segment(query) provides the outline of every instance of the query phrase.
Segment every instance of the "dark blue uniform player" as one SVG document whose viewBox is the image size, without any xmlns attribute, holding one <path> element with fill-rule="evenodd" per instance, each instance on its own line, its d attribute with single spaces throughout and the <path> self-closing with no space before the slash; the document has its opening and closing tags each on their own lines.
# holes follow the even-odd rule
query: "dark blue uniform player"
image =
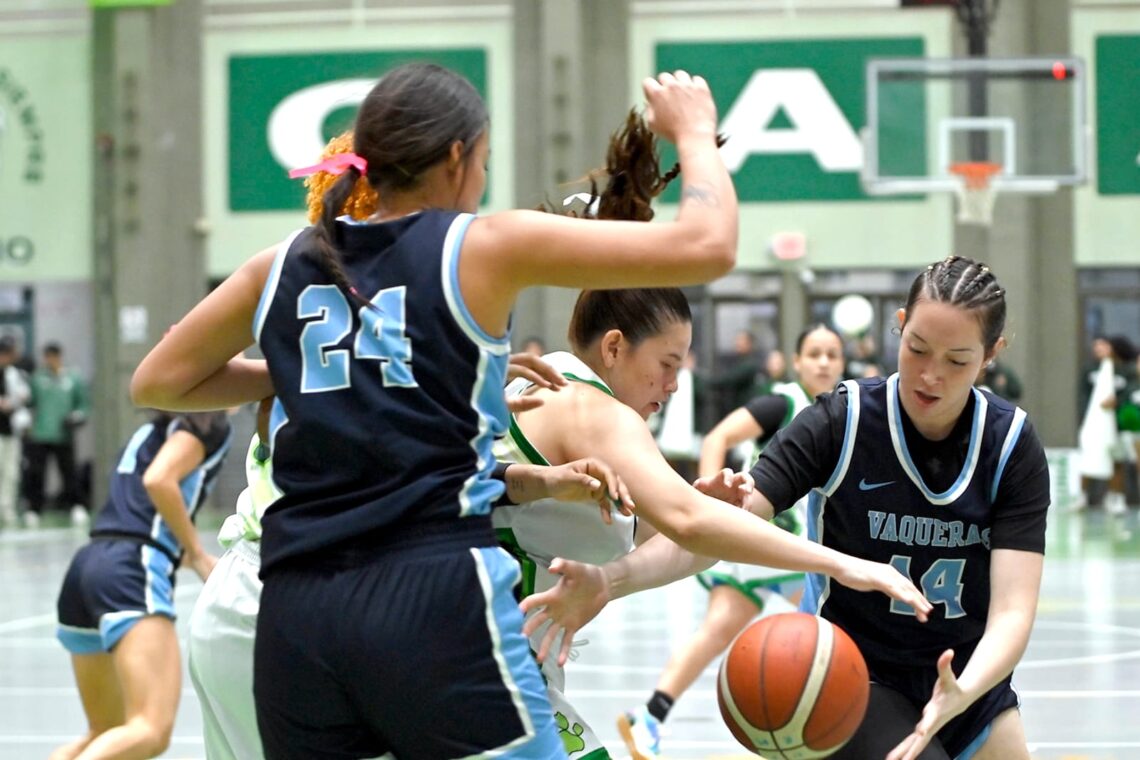
<svg viewBox="0 0 1140 760">
<path fill-rule="evenodd" d="M 676 145 L 684 169 L 681 210 L 674 222 L 654 225 L 573 219 L 523 210 L 472 218 L 484 193 L 490 143 L 486 108 L 471 83 L 435 65 L 409 64 L 386 73 L 362 103 L 354 126 L 355 154 L 337 160 L 344 173 L 324 196 L 324 212 L 317 226 L 249 260 L 174 327 L 141 363 L 132 381 L 132 398 L 139 404 L 171 409 L 215 408 L 277 395 L 280 402 L 273 419 L 275 481 L 286 494 L 263 518 L 262 556 L 264 585 L 255 643 L 255 696 L 266 758 L 359 758 L 385 754 L 426 760 L 487 754 L 531 758 L 565 756 L 537 668 L 530 658 L 512 588 L 519 569 L 496 545 L 487 513 L 503 485 L 491 482 L 491 438 L 507 424 L 503 390 L 511 309 L 520 290 L 536 285 L 607 287 L 686 284 L 714 280 L 734 264 L 737 226 L 735 193 L 716 148 L 716 110 L 705 82 L 681 72 L 645 82 L 648 124 Z M 336 219 L 360 175 L 378 192 L 378 209 L 365 225 Z M 237 357 L 256 338 L 268 360 Z"/>
<path fill-rule="evenodd" d="M 801 414 L 773 440 L 752 472 L 758 490 L 779 512 L 810 490 L 808 535 L 828 546 L 863 558 L 890 563 L 917 583 L 935 608 L 925 623 L 918 621 L 909 605 L 856 592 L 811 575 L 801 608 L 822 615 L 847 631 L 865 655 L 872 681 L 871 702 L 862 728 L 834 758 L 968 758 L 981 750 L 986 757 L 1029 758 L 1010 675 L 1025 648 L 1035 612 L 1044 550 L 1045 517 L 1049 501 L 1048 473 L 1042 446 L 1023 412 L 995 395 L 971 387 L 980 369 L 1001 347 L 1005 312 L 1004 293 L 987 267 L 953 256 L 920 274 L 899 317 L 902 330 L 898 373 L 887 379 L 848 381 Z"/>
<path fill-rule="evenodd" d="M 493 438 L 505 432 L 505 380 L 509 341 L 484 334 L 452 291 L 459 241 L 472 216 L 454 212 L 430 211 L 384 224 L 337 223 L 347 276 L 359 292 L 375 293 L 374 306 L 353 305 L 338 286 L 317 284 L 326 279 L 318 259 L 306 254 L 315 244 L 311 227 L 283 248 L 265 293 L 255 330 L 279 392 L 270 421 L 276 485 L 286 494 L 263 516 L 262 575 L 265 582 L 255 642 L 255 686 L 259 726 L 268 757 L 340 753 L 361 758 L 391 751 L 398 757 L 459 757 L 524 738 L 525 756 L 549 757 L 560 749 L 511 594 L 518 572 L 515 561 L 497 547 L 488 516 L 503 484 L 491 479 Z M 316 736 L 317 745 L 297 747 L 296 726 L 346 723 L 359 715 L 368 728 Z M 299 641 L 339 640 L 337 658 L 300 649 Z M 355 326 L 353 362 L 327 344 Z M 345 689 L 359 673 L 372 671 L 385 689 Z M 294 651 L 288 669 L 264 653 Z M 478 703 L 462 710 L 463 695 L 479 694 Z"/>
<path fill-rule="evenodd" d="M 173 588 L 175 572 L 183 559 L 205 580 L 217 559 L 204 551 L 191 521 L 214 484 L 230 444 L 231 428 L 224 412 L 177 415 L 160 414 L 134 433 L 119 457 L 111 477 L 109 498 L 93 523 L 91 542 L 77 552 L 66 574 L 58 600 L 59 638 L 70 653 L 89 728 L 86 735 L 53 753 L 53 760 L 75 757 L 83 751 L 85 757 L 155 756 L 166 750 L 181 690 L 180 652 L 174 626 Z"/>
</svg>

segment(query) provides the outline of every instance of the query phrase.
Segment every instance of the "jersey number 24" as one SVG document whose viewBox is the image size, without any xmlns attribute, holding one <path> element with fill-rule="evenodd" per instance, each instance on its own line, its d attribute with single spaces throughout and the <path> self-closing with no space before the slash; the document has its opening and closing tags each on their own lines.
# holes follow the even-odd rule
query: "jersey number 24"
<svg viewBox="0 0 1140 760">
<path fill-rule="evenodd" d="M 411 368 L 412 353 L 411 340 L 406 337 L 405 286 L 382 289 L 371 300 L 371 306 L 361 306 L 359 310 L 360 324 L 351 349 L 335 348 L 349 333 L 353 324 L 352 306 L 341 289 L 335 285 L 309 285 L 297 299 L 297 319 L 308 320 L 300 335 L 302 363 L 301 391 L 306 394 L 332 391 L 351 387 L 350 364 L 351 359 L 379 361 L 384 387 L 418 387 Z"/>
</svg>

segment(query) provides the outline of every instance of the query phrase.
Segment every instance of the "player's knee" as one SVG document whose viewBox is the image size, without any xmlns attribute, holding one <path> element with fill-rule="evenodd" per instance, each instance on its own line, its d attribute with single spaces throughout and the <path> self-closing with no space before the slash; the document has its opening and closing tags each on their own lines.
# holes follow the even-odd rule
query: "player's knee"
<svg viewBox="0 0 1140 760">
<path fill-rule="evenodd" d="M 707 632 L 710 643 L 720 651 L 726 649 L 740 632 L 742 627 L 734 625 L 726 625 L 722 623 L 710 627 Z"/>
<path fill-rule="evenodd" d="M 156 721 L 147 719 L 140 719 L 132 721 L 135 725 L 136 731 L 139 738 L 138 743 L 139 748 L 145 752 L 147 757 L 156 757 L 167 750 L 171 742 L 173 731 L 173 720 Z"/>
</svg>

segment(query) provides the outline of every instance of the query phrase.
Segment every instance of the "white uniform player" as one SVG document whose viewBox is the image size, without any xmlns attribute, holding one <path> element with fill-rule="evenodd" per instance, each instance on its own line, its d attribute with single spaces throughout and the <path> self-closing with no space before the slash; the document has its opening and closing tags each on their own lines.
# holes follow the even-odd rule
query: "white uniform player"
<svg viewBox="0 0 1140 760">
<path fill-rule="evenodd" d="M 547 570 L 555 556 L 600 565 L 633 550 L 635 518 L 614 512 L 612 525 L 604 524 L 595 502 L 572 503 L 545 499 L 515 506 L 498 506 L 492 514 L 493 524 L 501 544 L 517 558 L 522 568 L 521 597 L 552 588 L 559 578 Z M 609 756 L 602 743 L 565 697 L 565 671 L 551 656 L 541 667 L 558 728 L 569 757 L 575 760 L 598 760 Z M 497 460 L 544 465 L 550 463 L 525 437 L 512 417 L 508 436 L 496 443 L 495 454 Z M 571 381 L 589 383 L 612 395 L 610 389 L 587 365 L 569 352 L 555 352 L 542 358 Z M 533 384 L 521 377 L 509 384 L 506 390 L 507 398 L 524 394 Z M 531 636 L 532 650 L 538 651 L 545 626 Z"/>
<path fill-rule="evenodd" d="M 260 563 L 261 518 L 267 508 L 282 495 L 273 482 L 269 451 L 255 434 L 250 444 L 246 460 L 247 488 L 238 496 L 236 512 L 226 519 L 219 533 L 219 541 L 226 550 L 204 585 L 191 616 L 188 650 L 190 676 L 201 705 L 206 755 L 209 760 L 256 760 L 263 757 L 253 698 L 253 645 L 262 586 L 259 576 Z"/>
<path fill-rule="evenodd" d="M 707 588 L 722 584 L 732 586 L 754 602 L 765 615 L 794 611 L 796 606 L 787 601 L 787 597 L 803 588 L 804 574 L 756 565 L 742 564 L 722 561 L 696 577 Z M 784 396 L 789 402 L 789 413 L 785 418 L 781 427 L 812 404 L 813 400 L 799 383 L 791 382 L 774 385 L 771 394 Z M 797 535 L 805 535 L 808 496 L 796 501 L 794 506 L 779 516 L 776 521 L 783 528 Z M 754 464 L 759 455 L 759 448 L 750 458 L 749 465 Z"/>
</svg>

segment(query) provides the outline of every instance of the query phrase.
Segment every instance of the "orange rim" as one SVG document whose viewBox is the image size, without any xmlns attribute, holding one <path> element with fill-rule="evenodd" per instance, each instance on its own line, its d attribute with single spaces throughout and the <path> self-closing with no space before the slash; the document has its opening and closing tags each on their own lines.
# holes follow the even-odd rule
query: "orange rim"
<svg viewBox="0 0 1140 760">
<path fill-rule="evenodd" d="M 970 189 L 982 189 L 988 186 L 992 177 L 1001 172 L 1003 165 L 992 162 L 961 162 L 952 164 L 948 168 L 950 172 L 963 178 L 966 187 Z"/>
</svg>

